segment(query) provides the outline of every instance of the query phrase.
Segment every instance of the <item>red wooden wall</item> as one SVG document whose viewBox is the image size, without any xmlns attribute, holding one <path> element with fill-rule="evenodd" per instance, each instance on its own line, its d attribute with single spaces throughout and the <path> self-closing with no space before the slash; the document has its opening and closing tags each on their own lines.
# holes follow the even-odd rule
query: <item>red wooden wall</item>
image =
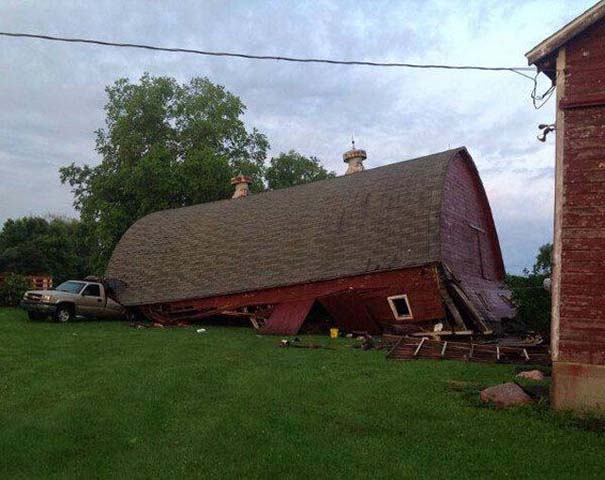
<svg viewBox="0 0 605 480">
<path fill-rule="evenodd" d="M 496 322 L 501 318 L 514 316 L 514 311 L 509 301 L 505 300 L 510 293 L 502 288 L 501 282 L 504 278 L 504 268 L 496 231 L 487 197 L 479 176 L 472 164 L 460 154 L 452 162 L 446 178 L 444 190 L 441 224 L 441 248 L 443 261 L 461 281 L 467 293 L 474 303 L 491 321 Z"/>
<path fill-rule="evenodd" d="M 565 48 L 564 93 L 559 104 L 564 113 L 562 172 L 560 305 L 559 314 L 559 360 L 605 365 L 605 20 L 601 20 L 568 43 Z"/>
<path fill-rule="evenodd" d="M 360 324 L 367 325 L 368 314 L 372 321 L 381 324 L 404 324 L 411 321 L 420 322 L 443 318 L 444 312 L 437 281 L 436 271 L 433 265 L 414 267 L 402 270 L 364 275 L 299 285 L 289 286 L 244 293 L 191 301 L 175 302 L 171 304 L 171 308 L 178 309 L 193 305 L 197 308 L 204 309 L 220 308 L 226 310 L 246 306 L 270 304 L 316 299 L 324 305 L 336 320 L 346 324 L 346 328 L 363 330 Z M 386 297 L 398 294 L 407 294 L 413 318 L 412 320 L 395 320 Z M 359 314 L 359 329 L 354 325 Z"/>
</svg>

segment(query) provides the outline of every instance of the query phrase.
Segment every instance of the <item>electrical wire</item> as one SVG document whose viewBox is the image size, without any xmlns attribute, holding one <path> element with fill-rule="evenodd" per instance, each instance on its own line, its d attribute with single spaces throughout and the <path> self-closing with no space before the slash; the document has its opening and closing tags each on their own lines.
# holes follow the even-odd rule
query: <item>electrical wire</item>
<svg viewBox="0 0 605 480">
<path fill-rule="evenodd" d="M 55 36 L 37 34 L 6 32 L 0 32 L 1 36 L 24 38 L 29 38 L 60 42 L 92 44 L 96 45 L 118 47 L 135 48 L 176 53 L 183 53 L 222 57 L 233 57 L 260 60 L 271 60 L 291 62 L 335 64 L 340 65 L 352 65 L 378 67 L 394 67 L 428 69 L 476 70 L 481 71 L 535 71 L 530 67 L 494 67 L 463 65 L 423 64 L 392 62 L 351 61 L 314 58 L 303 58 L 279 56 L 248 54 L 241 53 L 208 51 L 194 49 L 165 47 L 142 44 L 114 42 L 91 39 L 59 37 Z"/>
<path fill-rule="evenodd" d="M 531 96 L 535 108 L 539 109 L 547 102 L 554 90 L 554 85 L 541 95 L 537 95 L 537 78 L 539 71 L 534 77 L 522 72 L 535 72 L 534 67 L 493 67 L 470 65 L 424 64 L 396 62 L 378 62 L 370 61 L 311 58 L 250 54 L 231 52 L 208 51 L 196 49 L 166 47 L 134 43 L 128 43 L 81 38 L 74 38 L 19 32 L 0 32 L 0 36 L 19 38 L 37 39 L 47 41 L 86 44 L 124 48 L 133 48 L 174 53 L 181 53 L 220 57 L 227 57 L 260 60 L 267 60 L 302 63 L 313 63 L 337 65 L 400 68 L 427 69 L 458 70 L 497 72 L 511 72 L 522 76 L 530 80 L 534 84 Z"/>
</svg>

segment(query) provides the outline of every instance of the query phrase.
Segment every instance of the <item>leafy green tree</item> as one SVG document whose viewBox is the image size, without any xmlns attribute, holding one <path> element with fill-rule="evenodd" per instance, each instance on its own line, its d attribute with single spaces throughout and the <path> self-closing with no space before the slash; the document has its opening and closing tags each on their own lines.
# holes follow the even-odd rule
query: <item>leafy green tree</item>
<svg viewBox="0 0 605 480">
<path fill-rule="evenodd" d="M 205 78 L 193 78 L 189 84 L 179 84 L 172 78 L 151 76 L 145 73 L 137 84 L 122 78 L 106 89 L 108 100 L 105 106 L 106 126 L 96 132 L 96 150 L 102 158 L 98 166 L 77 166 L 73 164 L 60 169 L 61 182 L 70 184 L 75 198 L 74 204 L 88 233 L 93 255 L 93 271 L 98 274 L 103 272 L 114 247 L 125 231 L 139 218 L 154 211 L 228 198 L 232 193 L 230 178 L 239 172 L 253 177 L 252 192 L 264 190 L 263 176 L 268 142 L 265 136 L 256 130 L 248 131 L 242 120 L 245 107 L 239 98 Z"/>
<path fill-rule="evenodd" d="M 316 157 L 306 157 L 292 150 L 287 153 L 282 153 L 270 160 L 270 165 L 266 170 L 265 177 L 269 188 L 274 190 L 334 177 L 336 176 L 335 172 L 327 171 Z"/>
<path fill-rule="evenodd" d="M 24 275 L 42 273 L 52 274 L 55 283 L 71 278 L 80 278 L 88 274 L 89 264 L 89 251 L 83 226 L 76 220 L 58 218 L 24 217 L 19 219 L 10 219 L 5 222 L 0 235 L 0 272 L 11 272 Z"/>
<path fill-rule="evenodd" d="M 25 292 L 33 287 L 28 278 L 22 275 L 11 273 L 6 276 L 0 284 L 0 306 L 17 306 L 20 302 Z"/>
<path fill-rule="evenodd" d="M 539 247 L 539 252 L 536 258 L 536 261 L 532 269 L 532 273 L 535 275 L 539 275 L 550 276 L 552 272 L 552 262 L 553 246 L 550 242 Z"/>
<path fill-rule="evenodd" d="M 517 307 L 517 327 L 532 330 L 546 336 L 550 336 L 551 304 L 551 294 L 544 289 L 544 280 L 551 275 L 552 265 L 551 261 L 552 249 L 552 244 L 546 244 L 541 246 L 531 271 L 525 268 L 523 276 L 507 275 L 507 284 L 511 288 L 513 301 Z"/>
</svg>

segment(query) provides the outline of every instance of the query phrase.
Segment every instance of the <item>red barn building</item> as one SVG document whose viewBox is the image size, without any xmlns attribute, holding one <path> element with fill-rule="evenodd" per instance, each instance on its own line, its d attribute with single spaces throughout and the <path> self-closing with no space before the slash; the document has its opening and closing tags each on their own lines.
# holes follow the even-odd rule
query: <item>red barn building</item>
<svg viewBox="0 0 605 480">
<path fill-rule="evenodd" d="M 563 409 L 605 408 L 605 2 L 601 1 L 530 51 L 527 55 L 528 61 L 555 81 L 557 93 L 556 138 L 555 218 L 552 291 L 553 406 Z"/>
<path fill-rule="evenodd" d="M 505 274 L 498 239 L 488 200 L 474 162 L 465 147 L 364 171 L 365 151 L 353 149 L 343 156 L 349 167 L 345 176 L 248 196 L 247 176 L 235 177 L 236 193 L 233 199 L 156 212 L 139 220 L 126 232 L 113 253 L 106 277 L 119 280 L 118 299 L 125 305 L 154 320 L 164 322 L 200 319 L 216 315 L 245 316 L 263 333 L 295 334 L 314 305 L 321 305 L 339 327 L 349 331 L 379 332 L 385 329 L 440 329 L 454 334 L 489 333 L 499 327 L 501 319 L 515 314 L 502 281 Z"/>
</svg>

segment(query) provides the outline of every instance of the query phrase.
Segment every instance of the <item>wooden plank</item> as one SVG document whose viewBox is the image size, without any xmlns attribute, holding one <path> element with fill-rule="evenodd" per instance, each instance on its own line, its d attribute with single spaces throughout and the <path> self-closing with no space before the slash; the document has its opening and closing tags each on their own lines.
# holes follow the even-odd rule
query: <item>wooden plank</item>
<svg viewBox="0 0 605 480">
<path fill-rule="evenodd" d="M 423 337 L 417 347 L 415 351 L 414 352 L 414 357 L 416 357 L 420 351 L 426 340 L 426 337 Z"/>
<path fill-rule="evenodd" d="M 448 331 L 441 331 L 439 332 L 419 332 L 411 333 L 410 336 L 415 337 L 439 337 L 449 335 L 453 335 L 457 333 L 458 332 Z"/>
<path fill-rule="evenodd" d="M 393 353 L 398 349 L 400 345 L 403 341 L 405 337 L 404 338 L 403 336 L 399 338 L 393 346 L 387 353 L 387 358 L 391 358 Z"/>
<path fill-rule="evenodd" d="M 449 342 L 445 341 L 442 348 L 441 353 L 441 357 L 442 359 L 445 355 L 448 343 Z"/>
<path fill-rule="evenodd" d="M 460 313 L 453 300 L 449 294 L 445 285 L 446 280 L 442 273 L 437 275 L 438 279 L 439 291 L 446 308 L 450 313 L 458 330 L 463 331 L 468 331 L 468 328 L 463 319 Z"/>
<path fill-rule="evenodd" d="M 249 318 L 252 325 L 255 330 L 259 330 L 260 328 L 260 327 L 257 321 L 255 316 L 251 314 Z"/>
<path fill-rule="evenodd" d="M 276 306 L 271 315 L 259 331 L 262 334 L 287 335 L 293 335 L 297 334 L 313 305 L 314 299 L 281 303 Z"/>
<path fill-rule="evenodd" d="M 492 330 L 487 326 L 483 318 L 483 317 L 463 290 L 456 284 L 452 282 L 450 285 L 458 298 L 464 305 L 467 308 L 473 319 L 480 329 L 485 334 L 491 334 Z"/>
</svg>

